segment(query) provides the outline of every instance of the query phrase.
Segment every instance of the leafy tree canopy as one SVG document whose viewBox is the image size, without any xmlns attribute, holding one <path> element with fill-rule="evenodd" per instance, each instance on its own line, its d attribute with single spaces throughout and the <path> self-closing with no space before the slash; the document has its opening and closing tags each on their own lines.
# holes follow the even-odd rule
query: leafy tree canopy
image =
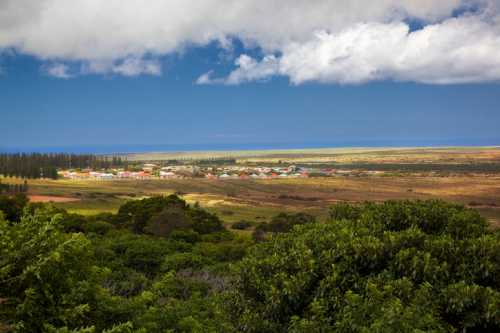
<svg viewBox="0 0 500 333">
<path fill-rule="evenodd" d="M 487 332 L 500 331 L 500 234 L 488 231 L 486 221 L 476 212 L 459 206 L 438 201 L 388 202 L 383 204 L 343 205 L 334 207 L 331 212 L 332 220 L 326 224 L 308 224 L 296 227 L 289 234 L 278 234 L 270 241 L 259 244 L 237 266 L 238 281 L 235 291 L 228 296 L 228 310 L 240 331 L 249 332 Z"/>
<path fill-rule="evenodd" d="M 115 219 L 116 224 L 125 226 L 137 233 L 148 233 L 159 236 L 168 236 L 174 229 L 191 229 L 200 234 L 207 234 L 224 230 L 222 223 L 216 215 L 210 213 L 199 207 L 191 207 L 183 200 L 174 194 L 166 197 L 160 196 L 139 200 L 131 201 L 121 206 Z"/>
</svg>

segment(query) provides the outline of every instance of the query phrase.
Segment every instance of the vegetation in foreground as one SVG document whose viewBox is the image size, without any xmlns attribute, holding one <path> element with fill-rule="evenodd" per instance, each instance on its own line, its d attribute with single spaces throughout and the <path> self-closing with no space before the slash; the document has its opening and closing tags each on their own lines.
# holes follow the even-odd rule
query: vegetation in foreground
<svg viewBox="0 0 500 333">
<path fill-rule="evenodd" d="M 306 214 L 280 214 L 261 227 L 254 229 L 253 238 L 241 236 L 225 229 L 218 217 L 195 205 L 189 205 L 176 196 L 156 197 L 126 203 L 114 214 L 102 214 L 86 217 L 43 204 L 30 204 L 20 194 L 13 198 L 1 197 L 0 239 L 0 332 L 114 332 L 482 332 L 500 331 L 500 233 L 489 230 L 485 220 L 474 210 L 441 201 L 395 201 L 357 205 L 340 204 L 331 208 L 329 221 L 320 224 Z M 240 223 L 239 228 L 252 228 L 252 223 Z"/>
</svg>

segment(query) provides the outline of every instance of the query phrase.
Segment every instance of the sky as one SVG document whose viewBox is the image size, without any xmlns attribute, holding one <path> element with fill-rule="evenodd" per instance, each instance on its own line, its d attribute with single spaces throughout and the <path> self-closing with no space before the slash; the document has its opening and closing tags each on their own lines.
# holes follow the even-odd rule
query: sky
<svg viewBox="0 0 500 333">
<path fill-rule="evenodd" d="M 261 0 L 153 0 L 146 2 L 135 0 L 0 0 L 0 150 L 10 151 L 23 150 L 108 151 L 318 147 L 341 146 L 496 145 L 500 144 L 500 0 L 328 0 Z"/>
</svg>

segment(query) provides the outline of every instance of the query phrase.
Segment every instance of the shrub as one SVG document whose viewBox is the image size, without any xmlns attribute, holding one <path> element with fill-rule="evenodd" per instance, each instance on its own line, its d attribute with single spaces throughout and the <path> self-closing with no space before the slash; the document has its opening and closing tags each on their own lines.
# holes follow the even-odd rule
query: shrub
<svg viewBox="0 0 500 333">
<path fill-rule="evenodd" d="M 273 233 L 288 232 L 296 225 L 298 225 L 314 223 L 316 220 L 314 216 L 304 213 L 289 214 L 285 213 L 281 213 L 272 218 L 272 220 L 268 223 L 263 223 L 257 226 L 257 229 L 264 231 L 273 232 Z"/>
<path fill-rule="evenodd" d="M 231 228 L 237 230 L 245 230 L 251 227 L 254 223 L 249 221 L 242 220 L 240 221 L 235 223 L 231 225 Z"/>
<path fill-rule="evenodd" d="M 235 261 L 240 259 L 244 256 L 246 252 L 247 244 L 239 242 L 233 242 L 211 243 L 201 242 L 203 243 L 198 243 L 194 246 L 193 251 L 195 253 L 206 258 L 219 262 L 231 261 Z"/>
<path fill-rule="evenodd" d="M 101 221 L 87 221 L 83 226 L 84 231 L 87 233 L 95 233 L 100 235 L 104 235 L 113 229 L 113 225 L 107 222 Z"/>
<path fill-rule="evenodd" d="M 197 254 L 189 253 L 176 253 L 171 255 L 166 256 L 161 266 L 161 270 L 165 272 L 172 270 L 177 271 L 184 269 L 199 269 L 205 265 L 212 263 L 212 261 L 208 258 Z"/>
<path fill-rule="evenodd" d="M 67 234 L 62 231 L 61 216 L 46 217 L 41 211 L 39 215 L 24 215 L 18 223 L 10 224 L 0 219 L 0 297 L 2 301 L 0 315 L 0 322 L 13 324 L 16 332 L 44 332 L 47 325 L 79 327 L 83 327 L 93 311 L 88 305 L 95 300 L 100 289 L 95 280 L 95 271 L 93 267 L 91 243 L 81 234 Z"/>
<path fill-rule="evenodd" d="M 180 241 L 193 244 L 197 242 L 201 239 L 200 235 L 196 232 L 190 229 L 185 229 L 187 230 L 173 230 L 170 234 L 170 239 L 178 241 Z"/>
<path fill-rule="evenodd" d="M 0 209 L 4 214 L 6 220 L 13 222 L 18 222 L 21 218 L 24 207 L 28 204 L 28 199 L 26 195 L 22 193 L 12 196 L 0 195 Z"/>
<path fill-rule="evenodd" d="M 214 214 L 210 213 L 203 209 L 199 208 L 194 208 L 189 211 L 189 215 L 193 223 L 193 229 L 200 234 L 206 234 L 223 231 L 224 227 L 220 219 Z"/>
<path fill-rule="evenodd" d="M 230 241 L 234 239 L 235 237 L 234 233 L 232 233 L 224 229 L 224 230 L 217 232 L 212 233 L 203 235 L 201 236 L 201 240 L 204 242 L 216 243 L 226 241 Z"/>
<path fill-rule="evenodd" d="M 208 212 L 197 205 L 191 207 L 183 200 L 174 194 L 167 197 L 159 196 L 140 200 L 130 201 L 121 206 L 117 214 L 114 218 L 114 223 L 120 226 L 126 227 L 139 234 L 146 233 L 152 234 L 158 236 L 168 236 L 174 229 L 191 229 L 200 234 L 207 234 L 224 230 L 224 226 L 218 217 L 214 214 Z"/>
<path fill-rule="evenodd" d="M 485 221 L 475 211 L 439 201 L 419 201 L 415 202 L 389 202 L 381 204 L 366 204 L 350 207 L 345 205 L 334 214 L 337 219 L 325 224 L 307 224 L 295 227 L 291 233 L 278 234 L 269 241 L 260 243 L 238 264 L 236 290 L 227 296 L 227 310 L 238 329 L 247 332 L 484 332 L 500 331 L 500 234 L 488 231 Z"/>
<path fill-rule="evenodd" d="M 170 235 L 174 230 L 184 230 L 192 228 L 193 224 L 190 218 L 186 215 L 185 211 L 181 208 L 177 207 L 165 207 L 162 211 L 155 215 L 147 222 L 146 226 L 143 230 L 148 233 L 157 236 L 161 236 L 165 237 Z"/>
</svg>

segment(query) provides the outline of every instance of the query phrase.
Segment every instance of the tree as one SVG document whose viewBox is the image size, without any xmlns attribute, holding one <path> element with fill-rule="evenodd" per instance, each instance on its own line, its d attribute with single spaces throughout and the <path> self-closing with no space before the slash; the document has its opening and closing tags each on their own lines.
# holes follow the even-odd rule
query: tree
<svg viewBox="0 0 500 333">
<path fill-rule="evenodd" d="M 196 208 L 192 208 L 188 211 L 188 215 L 193 222 L 193 229 L 200 234 L 207 234 L 211 233 L 218 232 L 225 230 L 221 220 L 214 214 L 210 213 L 203 209 L 199 207 L 194 207 Z"/>
<path fill-rule="evenodd" d="M 174 230 L 185 229 L 189 229 L 192 227 L 192 223 L 191 219 L 187 215 L 184 209 L 176 207 L 166 207 L 159 213 L 153 216 L 147 223 L 147 226 L 143 229 L 147 232 L 156 236 L 161 236 L 165 237 L 171 234 Z"/>
<path fill-rule="evenodd" d="M 333 208 L 335 219 L 326 224 L 307 224 L 295 227 L 291 233 L 275 235 L 270 241 L 258 244 L 237 266 L 238 277 L 235 291 L 227 294 L 227 310 L 241 332 L 492 332 L 500 329 L 500 234 L 488 231 L 486 221 L 475 211 L 439 201 L 418 201 L 414 202 L 392 202 Z"/>
<path fill-rule="evenodd" d="M 98 288 L 98 283 L 92 280 L 95 274 L 92 262 L 92 254 L 89 241 L 81 234 L 64 234 L 60 224 L 61 216 L 47 216 L 43 211 L 39 211 L 34 215 L 23 216 L 18 223 L 11 224 L 4 220 L 0 221 L 0 297 L 5 303 L 2 315 L 2 321 L 12 324 L 17 332 L 43 332 L 48 324 L 57 327 L 67 326 L 74 328 L 83 327 L 87 320 Z"/>
<path fill-rule="evenodd" d="M 191 228 L 199 234 L 205 234 L 222 231 L 224 230 L 224 226 L 218 217 L 199 207 L 191 207 L 183 200 L 176 195 L 171 195 L 166 197 L 160 196 L 139 200 L 131 201 L 121 206 L 114 220 L 116 224 L 125 226 L 137 233 L 148 233 L 160 236 L 168 236 L 175 229 L 187 229 Z"/>
<path fill-rule="evenodd" d="M 5 217 L 8 221 L 15 222 L 19 221 L 21 217 L 23 210 L 29 201 L 27 197 L 24 193 L 19 193 L 12 196 L 0 195 L 0 211 L 3 211 Z"/>
<path fill-rule="evenodd" d="M 265 231 L 276 233 L 285 232 L 289 232 L 296 225 L 298 225 L 314 223 L 316 220 L 314 216 L 304 213 L 289 214 L 285 213 L 280 213 L 273 217 L 269 223 L 264 223 L 259 225 L 256 230 L 260 230 Z"/>
<path fill-rule="evenodd" d="M 187 209 L 187 204 L 180 198 L 174 195 L 167 196 L 169 197 L 158 196 L 141 200 L 134 200 L 126 203 L 120 207 L 115 219 L 115 223 L 132 229 L 135 233 L 143 233 L 146 226 L 153 216 L 158 214 L 167 208 L 178 208 L 182 210 Z"/>
</svg>

